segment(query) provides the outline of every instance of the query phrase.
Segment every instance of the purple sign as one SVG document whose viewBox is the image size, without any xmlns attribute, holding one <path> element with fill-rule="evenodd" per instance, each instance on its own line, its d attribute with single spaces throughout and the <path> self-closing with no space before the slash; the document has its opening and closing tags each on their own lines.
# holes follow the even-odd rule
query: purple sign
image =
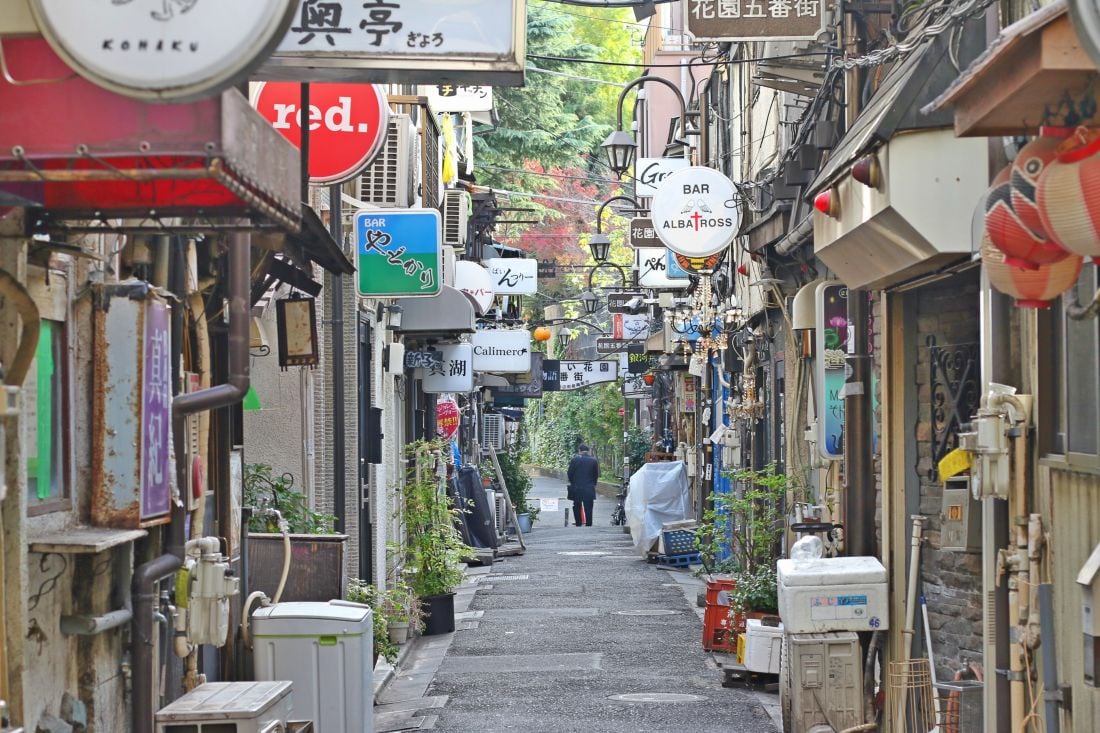
<svg viewBox="0 0 1100 733">
<path fill-rule="evenodd" d="M 167 304 L 150 300 L 145 309 L 141 431 L 142 439 L 141 462 L 141 520 L 168 514 L 170 507 L 169 426 L 171 399 L 171 357 L 168 309 Z"/>
</svg>

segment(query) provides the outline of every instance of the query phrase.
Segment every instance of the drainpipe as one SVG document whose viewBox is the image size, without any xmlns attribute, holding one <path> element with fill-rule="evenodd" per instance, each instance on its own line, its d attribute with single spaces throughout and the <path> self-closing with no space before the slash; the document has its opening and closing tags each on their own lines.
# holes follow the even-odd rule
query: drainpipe
<svg viewBox="0 0 1100 733">
<path fill-rule="evenodd" d="M 184 530 L 185 507 L 173 504 L 168 547 L 169 552 L 135 568 L 132 581 L 134 616 L 132 622 L 132 652 L 133 686 L 132 733 L 153 733 L 154 725 L 153 693 L 156 676 L 153 666 L 153 623 L 158 597 L 156 586 L 162 580 L 174 574 L 182 565 L 185 541 Z M 229 376 L 226 383 L 191 393 L 176 395 L 172 401 L 175 438 L 180 441 L 184 433 L 184 418 L 189 415 L 234 404 L 242 400 L 249 387 L 249 325 L 250 234 L 236 233 L 229 236 L 227 286 L 229 327 L 228 332 Z M 181 490 L 188 485 L 189 468 L 181 460 L 176 472 Z"/>
<path fill-rule="evenodd" d="M 849 351 L 845 361 L 851 373 L 843 388 L 845 407 L 845 446 L 846 488 L 844 500 L 845 535 L 848 554 L 852 556 L 868 556 L 874 553 L 874 498 L 873 459 L 871 452 L 870 370 L 867 291 L 853 290 L 848 293 L 847 306 L 850 332 Z"/>
</svg>

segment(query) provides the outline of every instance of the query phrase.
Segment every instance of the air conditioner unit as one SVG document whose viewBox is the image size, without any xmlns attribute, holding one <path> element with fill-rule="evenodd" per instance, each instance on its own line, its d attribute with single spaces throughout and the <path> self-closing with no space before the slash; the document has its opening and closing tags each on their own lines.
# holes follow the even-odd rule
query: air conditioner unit
<svg viewBox="0 0 1100 733">
<path fill-rule="evenodd" d="M 486 448 L 491 447 L 497 451 L 502 451 L 505 447 L 505 438 L 506 432 L 504 416 L 499 414 L 484 414 L 482 417 L 482 446 Z"/>
<path fill-rule="evenodd" d="M 415 126 L 407 114 L 395 114 L 390 117 L 387 136 L 383 147 L 375 159 L 358 178 L 356 199 L 383 208 L 406 208 L 414 206 L 416 202 L 417 175 L 419 167 L 419 137 Z"/>
<path fill-rule="evenodd" d="M 507 533 L 508 517 L 507 504 L 504 492 L 495 492 L 495 499 L 494 503 L 496 522 L 496 527 L 499 534 L 503 535 Z"/>
<path fill-rule="evenodd" d="M 785 722 L 789 722 L 789 733 L 810 733 L 829 725 L 841 730 L 863 724 L 862 654 L 858 636 L 853 631 L 805 634 L 787 634 L 782 649 L 780 687 L 782 709 Z"/>
<path fill-rule="evenodd" d="M 156 733 L 289 733 L 292 729 L 289 722 L 292 708 L 292 683 L 288 681 L 268 681 L 264 682 L 212 682 L 203 684 L 155 713 Z"/>
<path fill-rule="evenodd" d="M 486 488 L 485 490 L 487 502 L 491 516 L 492 524 L 499 532 L 500 524 L 500 513 L 497 504 L 497 492 L 491 488 Z"/>
<path fill-rule="evenodd" d="M 470 198 L 468 192 L 457 190 L 446 190 L 444 194 L 442 211 L 443 215 L 443 244 L 452 246 L 461 251 L 466 247 L 468 229 L 468 218 L 470 206 Z"/>
</svg>

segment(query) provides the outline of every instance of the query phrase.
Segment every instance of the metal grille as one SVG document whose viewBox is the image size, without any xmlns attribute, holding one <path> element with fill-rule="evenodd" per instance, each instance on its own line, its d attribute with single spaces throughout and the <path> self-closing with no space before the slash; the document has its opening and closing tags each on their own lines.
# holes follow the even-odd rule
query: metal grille
<svg viewBox="0 0 1100 733">
<path fill-rule="evenodd" d="M 409 115 L 393 114 L 390 119 L 386 140 L 383 149 L 360 177 L 359 194 L 358 198 L 362 201 L 382 207 L 407 207 L 412 205 L 411 185 L 415 178 L 415 171 L 410 170 L 412 163 L 410 151 L 416 139 L 410 140 L 412 127 Z"/>
<path fill-rule="evenodd" d="M 469 203 L 469 198 L 467 192 L 456 190 L 449 190 L 444 192 L 443 211 L 443 243 L 454 247 L 459 250 L 464 249 L 467 238 L 467 230 Z"/>
<path fill-rule="evenodd" d="M 422 153 L 421 169 L 423 173 L 421 187 L 422 204 L 426 208 L 441 208 L 441 203 L 439 199 L 439 189 L 441 182 L 441 167 L 439 141 L 440 137 L 438 128 L 430 111 L 425 107 L 422 112 L 420 133 Z"/>
<path fill-rule="evenodd" d="M 929 336 L 926 343 L 929 348 L 932 437 L 932 465 L 929 471 L 929 479 L 935 479 L 938 462 L 949 452 L 958 446 L 957 436 L 962 423 L 974 414 L 979 404 L 979 352 L 977 343 L 938 346 L 934 336 Z"/>
<path fill-rule="evenodd" d="M 482 445 L 485 447 L 492 447 L 498 451 L 504 449 L 505 431 L 504 416 L 497 414 L 484 414 L 482 421 Z"/>
</svg>

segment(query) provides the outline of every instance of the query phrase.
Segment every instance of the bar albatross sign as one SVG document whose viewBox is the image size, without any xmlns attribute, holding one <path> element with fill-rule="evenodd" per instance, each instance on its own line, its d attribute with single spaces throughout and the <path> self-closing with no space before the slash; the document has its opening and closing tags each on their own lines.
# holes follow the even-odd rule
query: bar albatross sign
<svg viewBox="0 0 1100 733">
<path fill-rule="evenodd" d="M 214 94 L 245 78 L 272 52 L 289 29 L 297 4 L 294 0 L 77 0 L 31 0 L 30 6 L 40 29 L 56 53 L 81 75 L 93 83 L 123 95 L 146 100 L 187 101 Z"/>
<path fill-rule="evenodd" d="M 661 184 L 653 200 L 651 215 L 657 235 L 671 251 L 689 257 L 705 257 L 724 250 L 737 234 L 741 223 L 741 213 L 738 194 L 731 180 L 716 170 L 700 166 L 693 166 L 671 173 Z"/>
</svg>

